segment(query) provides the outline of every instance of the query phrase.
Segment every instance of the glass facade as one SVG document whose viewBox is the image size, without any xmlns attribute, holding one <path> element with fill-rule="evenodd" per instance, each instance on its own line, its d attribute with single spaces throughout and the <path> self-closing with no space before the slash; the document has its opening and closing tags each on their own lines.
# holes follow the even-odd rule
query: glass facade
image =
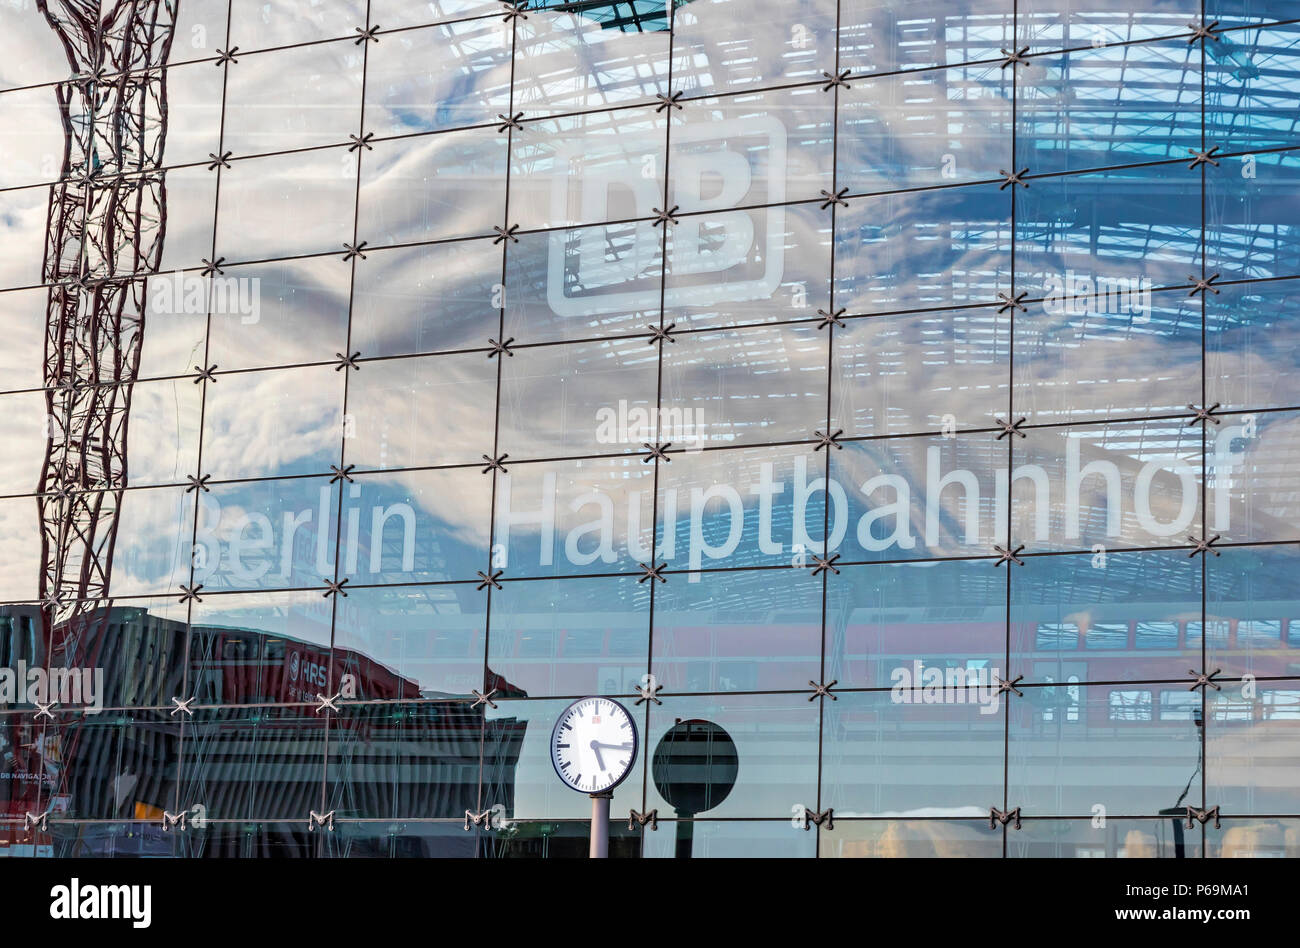
<svg viewBox="0 0 1300 948">
<path fill-rule="evenodd" d="M 583 856 L 591 801 L 558 782 L 546 746 L 561 710 L 584 694 L 618 697 L 637 719 L 642 752 L 612 801 L 611 856 L 1300 856 L 1300 265 L 1300 9 L 1282 0 L 555 0 L 516 6 L 482 0 L 0 0 L 0 855 Z"/>
</svg>

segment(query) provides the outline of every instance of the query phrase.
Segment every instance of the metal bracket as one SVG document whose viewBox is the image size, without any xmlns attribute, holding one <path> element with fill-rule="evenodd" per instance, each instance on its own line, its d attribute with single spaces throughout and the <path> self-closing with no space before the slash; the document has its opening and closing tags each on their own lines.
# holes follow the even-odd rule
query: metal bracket
<svg viewBox="0 0 1300 948">
<path fill-rule="evenodd" d="M 188 483 L 185 493 L 195 492 L 202 493 L 211 491 L 207 484 L 211 477 L 211 474 L 205 474 L 201 476 L 193 475 L 187 475 Z"/>
<path fill-rule="evenodd" d="M 1020 806 L 1003 812 L 995 807 L 990 810 L 990 829 L 994 829 L 999 823 L 1004 826 L 1014 820 L 1014 827 L 1017 831 L 1021 829 L 1021 815 Z"/>
<path fill-rule="evenodd" d="M 657 831 L 658 827 L 657 809 L 653 809 L 643 814 L 631 808 L 628 824 L 628 830 L 635 830 L 638 826 L 644 828 L 648 822 L 652 831 Z"/>
<path fill-rule="evenodd" d="M 1005 58 L 999 67 L 1003 70 L 1010 65 L 1028 65 L 1028 60 L 1024 54 L 1031 48 L 1026 45 L 1013 52 L 1003 48 L 999 49 Z"/>
<path fill-rule="evenodd" d="M 214 374 L 219 365 L 214 363 L 206 368 L 197 365 L 193 366 L 197 374 L 193 381 L 196 384 L 207 381 L 215 383 L 218 381 Z"/>
<path fill-rule="evenodd" d="M 1186 407 L 1194 413 L 1194 417 L 1188 421 L 1188 426 L 1190 426 L 1208 421 L 1217 425 L 1220 423 L 1219 419 L 1212 414 L 1220 407 L 1220 403 L 1216 403 L 1206 408 L 1199 408 L 1191 403 Z"/>
<path fill-rule="evenodd" d="M 669 223 L 676 225 L 679 221 L 674 215 L 679 209 L 679 205 L 674 205 L 671 209 L 665 211 L 658 208 L 652 208 L 653 213 L 657 216 L 651 226 L 656 227 Z"/>
<path fill-rule="evenodd" d="M 356 464 L 350 464 L 344 467 L 340 467 L 335 465 L 330 465 L 330 470 L 333 475 L 328 483 L 333 484 L 341 480 L 352 484 L 355 480 L 350 476 Z"/>
<path fill-rule="evenodd" d="M 209 153 L 209 158 L 213 160 L 207 166 L 207 170 L 211 171 L 220 168 L 230 169 L 230 165 L 229 161 L 233 156 L 232 151 L 226 151 L 219 156 L 214 153 Z"/>
<path fill-rule="evenodd" d="M 662 705 L 662 700 L 657 697 L 657 693 L 664 686 L 653 683 L 648 687 L 637 684 L 636 689 L 639 696 L 635 701 L 634 705 L 638 706 L 647 701 L 658 705 Z"/>
<path fill-rule="evenodd" d="M 205 277 L 216 275 L 223 275 L 225 271 L 221 268 L 221 264 L 225 262 L 226 257 L 218 257 L 214 262 L 204 258 L 200 261 L 204 266 L 201 275 Z"/>
<path fill-rule="evenodd" d="M 649 579 L 656 579 L 663 583 L 667 582 L 666 578 L 662 575 L 662 570 L 666 568 L 667 563 L 661 563 L 657 565 L 643 563 L 639 565 L 644 575 L 638 580 L 638 584 L 643 583 Z"/>
<path fill-rule="evenodd" d="M 1205 279 L 1199 278 L 1193 275 L 1189 275 L 1188 279 L 1194 282 L 1194 288 L 1188 293 L 1189 298 L 1200 292 L 1210 291 L 1216 295 L 1220 293 L 1219 287 L 1211 285 L 1220 277 L 1220 273 L 1216 273 Z"/>
<path fill-rule="evenodd" d="M 827 71 L 823 71 L 823 76 L 827 81 L 822 86 L 822 92 L 830 91 L 833 88 L 843 87 L 849 88 L 849 82 L 853 77 L 850 69 L 845 69 L 836 74 Z"/>
<path fill-rule="evenodd" d="M 819 430 L 814 431 L 814 438 L 818 443 L 813 452 L 821 450 L 824 447 L 832 446 L 838 450 L 842 450 L 842 446 L 838 441 L 839 436 L 843 434 L 843 429 L 837 429 L 834 433 L 826 434 Z"/>
<path fill-rule="evenodd" d="M 475 699 L 471 705 L 471 709 L 477 707 L 481 704 L 485 704 L 491 708 L 496 709 L 497 705 L 490 697 L 496 693 L 497 689 L 490 689 L 485 694 L 471 688 L 471 693 L 474 695 Z"/>
<path fill-rule="evenodd" d="M 323 814 L 318 813 L 312 809 L 309 816 L 308 831 L 312 832 L 316 826 L 324 826 L 328 831 L 332 832 L 334 828 L 333 819 L 335 811 L 331 810 Z"/>
<path fill-rule="evenodd" d="M 825 823 L 827 830 L 834 830 L 833 815 L 833 807 L 820 812 L 804 807 L 803 814 L 804 830 L 808 831 L 813 824 L 819 827 Z"/>
<path fill-rule="evenodd" d="M 490 350 L 487 356 L 490 359 L 502 354 L 508 357 L 514 358 L 514 353 L 511 348 L 511 345 L 514 341 L 514 337 L 510 337 L 501 342 L 489 337 Z"/>
<path fill-rule="evenodd" d="M 318 714 L 323 710 L 331 710 L 337 713 L 342 713 L 336 702 L 341 698 L 341 691 L 332 696 L 328 697 L 317 693 L 316 698 L 318 703 L 313 712 Z"/>
<path fill-rule="evenodd" d="M 492 230 L 499 235 L 493 241 L 493 246 L 507 240 L 512 243 L 519 243 L 518 238 L 515 234 L 519 228 L 519 224 L 513 224 L 506 228 L 494 225 Z"/>
<path fill-rule="evenodd" d="M 476 813 L 465 809 L 464 831 L 469 831 L 472 825 L 486 829 L 490 828 L 491 809 Z"/>
<path fill-rule="evenodd" d="M 349 153 L 363 148 L 366 150 L 374 150 L 371 143 L 375 136 L 373 132 L 366 132 L 363 136 L 351 135 L 348 136 L 352 143 L 348 149 Z"/>
<path fill-rule="evenodd" d="M 808 684 L 814 688 L 814 693 L 807 698 L 810 702 L 819 697 L 828 697 L 832 700 L 838 700 L 837 696 L 831 693 L 831 689 L 837 684 L 837 680 L 833 680 L 828 683 L 823 684 L 810 680 Z"/>
<path fill-rule="evenodd" d="M 1009 435 L 1017 435 L 1022 438 L 1026 438 L 1027 434 L 1021 430 L 1021 426 L 1028 420 L 1023 416 L 1013 423 L 1005 421 L 1000 418 L 995 419 L 996 423 L 1001 427 L 1002 431 L 996 436 L 995 440 L 1001 440 Z"/>
<path fill-rule="evenodd" d="M 1194 828 L 1194 820 L 1199 821 L 1203 826 L 1213 817 L 1215 830 L 1221 828 L 1219 817 L 1219 806 L 1215 806 L 1209 809 L 1201 810 L 1195 808 L 1190 805 L 1186 807 L 1187 815 L 1185 828 L 1190 830 Z"/>
<path fill-rule="evenodd" d="M 524 116 L 524 112 L 520 111 L 509 117 L 498 112 L 498 118 L 502 120 L 502 124 L 497 129 L 498 133 L 502 133 L 508 130 L 515 130 L 522 131 L 522 126 L 519 120 Z"/>
<path fill-rule="evenodd" d="M 1013 297 L 1013 296 L 998 291 L 997 296 L 1002 302 L 997 311 L 999 314 L 1003 313 L 1012 308 L 1016 308 L 1023 312 L 1027 311 L 1027 307 L 1023 305 L 1022 300 L 1028 295 L 1028 291 L 1023 291 Z"/>
<path fill-rule="evenodd" d="M 683 95 L 683 89 L 671 94 L 672 95 L 657 94 L 656 98 L 661 103 L 656 107 L 655 112 L 659 113 L 667 109 L 670 110 L 674 108 L 678 110 L 683 110 L 683 106 L 679 100 Z"/>
<path fill-rule="evenodd" d="M 666 450 L 671 446 L 672 442 L 650 444 L 649 442 L 643 442 L 643 447 L 647 449 L 648 453 L 642 460 L 643 463 L 649 463 L 653 460 L 661 460 L 667 463 L 671 463 L 671 458 L 665 454 Z"/>
<path fill-rule="evenodd" d="M 359 371 L 360 367 L 356 360 L 360 357 L 361 353 L 359 350 L 347 355 L 341 352 L 336 352 L 336 357 L 339 361 L 335 366 L 335 372 L 350 368 Z"/>
<path fill-rule="evenodd" d="M 504 474 L 508 473 L 507 469 L 504 465 L 504 461 L 509 457 L 508 453 L 504 453 L 495 459 L 485 454 L 481 456 L 487 463 L 482 469 L 481 473 L 487 474 L 490 471 L 498 471 Z"/>
<path fill-rule="evenodd" d="M 1195 547 L 1189 554 L 1189 558 L 1208 552 L 1213 553 L 1216 557 L 1220 556 L 1220 551 L 1212 546 L 1220 539 L 1221 535 L 1217 534 L 1207 540 L 1203 540 L 1193 535 L 1189 535 L 1189 540 Z"/>
<path fill-rule="evenodd" d="M 676 324 L 674 322 L 666 327 L 649 326 L 650 334 L 651 338 L 648 341 L 648 345 L 654 345 L 665 341 L 675 344 L 675 339 L 671 333 Z"/>
<path fill-rule="evenodd" d="M 163 813 L 162 828 L 165 833 L 171 828 L 178 827 L 183 832 L 186 828 L 187 811 L 182 810 L 179 814 L 173 814 L 165 810 Z"/>
<path fill-rule="evenodd" d="M 50 813 L 49 809 L 39 814 L 33 814 L 29 812 L 24 812 L 24 819 L 25 829 L 29 831 L 35 826 L 41 831 L 44 832 L 48 830 L 48 817 Z"/>
<path fill-rule="evenodd" d="M 503 570 L 498 570 L 494 572 L 486 573 L 480 571 L 476 571 L 481 580 L 475 588 L 480 591 L 490 586 L 498 590 L 502 589 L 502 585 L 498 582 L 498 578 L 503 574 Z"/>
<path fill-rule="evenodd" d="M 1203 688 L 1207 686 L 1214 688 L 1217 691 L 1221 691 L 1221 686 L 1213 679 L 1221 673 L 1221 669 L 1217 668 L 1212 672 L 1207 675 L 1194 669 L 1189 669 L 1189 674 L 1195 677 L 1194 683 L 1190 686 L 1189 691 L 1194 691 L 1199 688 Z"/>
<path fill-rule="evenodd" d="M 527 2 L 522 2 L 518 4 L 503 3 L 502 6 L 506 12 L 502 20 L 508 22 L 517 18 L 527 20 L 527 15 L 524 11 L 527 7 Z"/>
<path fill-rule="evenodd" d="M 356 27 L 354 31 L 361 35 L 354 41 L 354 45 L 360 45 L 368 41 L 380 42 L 375 34 L 382 28 L 378 25 L 364 29 L 360 27 Z"/>
<path fill-rule="evenodd" d="M 1188 44 L 1192 45 L 1199 39 L 1203 40 L 1208 39 L 1218 42 L 1220 38 L 1215 31 L 1219 21 L 1215 20 L 1207 24 L 1198 24 L 1190 21 L 1187 25 L 1189 29 L 1193 31 L 1191 36 L 1188 39 Z"/>
<path fill-rule="evenodd" d="M 333 595 L 340 595 L 346 599 L 348 594 L 344 587 L 349 583 L 350 579 L 345 577 L 342 580 L 334 581 L 328 578 L 322 578 L 327 588 L 322 598 L 328 598 Z"/>
<path fill-rule="evenodd" d="M 1030 185 L 1022 179 L 1022 176 L 1028 173 L 1030 168 L 1026 167 L 1017 172 L 1009 172 L 1004 169 L 999 169 L 999 174 L 1004 175 L 1004 181 L 999 187 L 999 191 L 1003 190 L 1009 186 L 1014 184 L 1018 184 L 1027 189 Z"/>
<path fill-rule="evenodd" d="M 1013 693 L 1020 697 L 1024 696 L 1022 691 L 1015 687 L 1025 676 L 1022 674 L 1010 680 L 1004 680 L 995 676 L 998 686 L 996 694 Z"/>
<path fill-rule="evenodd" d="M 228 51 L 219 49 L 216 50 L 218 56 L 214 65 L 220 66 L 229 63 L 237 63 L 236 53 L 240 50 L 238 46 L 232 46 Z"/>
<path fill-rule="evenodd" d="M 54 700 L 46 703 L 34 702 L 36 709 L 35 718 L 46 717 L 52 720 L 54 719 L 54 715 L 51 710 L 58 704 Z"/>
<path fill-rule="evenodd" d="M 1202 164 L 1210 164 L 1216 167 L 1219 167 L 1219 161 L 1213 156 L 1220 150 L 1219 146 L 1213 146 L 1207 150 L 1201 151 L 1194 149 L 1188 149 L 1188 153 L 1194 156 L 1192 160 L 1188 163 L 1188 168 L 1193 169 Z"/>
<path fill-rule="evenodd" d="M 1018 554 L 1026 548 L 1022 544 L 1013 550 L 997 545 L 994 546 L 994 550 L 998 554 L 998 558 L 993 565 L 997 567 L 1007 563 L 1013 563 L 1023 566 L 1024 564 L 1023 560 L 1019 558 Z"/>
<path fill-rule="evenodd" d="M 815 576 L 827 571 L 838 575 L 841 571 L 833 564 L 840 558 L 840 554 L 836 553 L 827 558 L 823 558 L 817 557 L 814 553 L 811 557 L 814 564 L 812 568 L 812 575 Z"/>
<path fill-rule="evenodd" d="M 845 198 L 851 189 L 844 187 L 833 193 L 822 189 L 820 193 L 824 199 L 820 205 L 820 209 L 825 210 L 835 205 L 840 205 L 846 207 L 850 206 Z"/>
<path fill-rule="evenodd" d="M 179 711 L 183 711 L 187 716 L 193 717 L 193 711 L 190 705 L 196 700 L 195 695 L 183 700 L 177 697 L 172 697 L 171 701 L 177 706 L 171 710 L 170 715 L 173 716 Z"/>
<path fill-rule="evenodd" d="M 817 327 L 820 330 L 832 325 L 841 328 L 845 328 L 846 324 L 841 318 L 846 311 L 846 308 L 841 308 L 833 313 L 828 313 L 826 310 L 818 309 L 817 314 L 822 317 Z"/>
<path fill-rule="evenodd" d="M 344 243 L 345 252 L 343 256 L 343 262 L 349 262 L 355 258 L 367 259 L 367 255 L 363 252 L 369 241 L 362 241 L 356 244 Z"/>
<path fill-rule="evenodd" d="M 203 602 L 199 592 L 205 586 L 202 584 L 196 584 L 193 588 L 181 583 L 182 595 L 179 600 L 180 603 L 185 603 L 192 600 L 196 602 Z"/>
</svg>

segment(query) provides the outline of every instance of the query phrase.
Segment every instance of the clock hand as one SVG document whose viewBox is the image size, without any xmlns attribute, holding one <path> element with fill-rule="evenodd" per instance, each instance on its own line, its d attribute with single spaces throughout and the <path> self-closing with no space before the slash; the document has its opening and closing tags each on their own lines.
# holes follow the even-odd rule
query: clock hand
<svg viewBox="0 0 1300 948">
<path fill-rule="evenodd" d="M 600 753 L 600 747 L 606 745 L 602 745 L 593 739 L 590 743 L 590 747 L 595 753 L 598 765 L 603 772 L 606 768 Z"/>
</svg>

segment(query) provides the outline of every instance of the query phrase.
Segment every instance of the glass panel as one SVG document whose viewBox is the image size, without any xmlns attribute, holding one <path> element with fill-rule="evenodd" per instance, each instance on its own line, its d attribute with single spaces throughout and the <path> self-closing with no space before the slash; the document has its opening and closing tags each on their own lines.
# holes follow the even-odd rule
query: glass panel
<svg viewBox="0 0 1300 948">
<path fill-rule="evenodd" d="M 254 260 L 316 252 L 342 253 L 344 244 L 352 240 L 356 179 L 356 156 L 344 147 L 235 161 L 222 173 L 217 244 L 217 253 L 231 260 Z M 206 246 L 185 262 L 192 265 L 198 257 L 207 257 Z M 287 221 L 293 221 L 293 227 L 282 226 Z M 216 177 L 201 168 L 200 173 Z"/>
<path fill-rule="evenodd" d="M 1207 496 L 1207 529 L 1236 541 L 1283 541 L 1300 539 L 1300 512 L 1296 511 L 1297 495 L 1294 484 L 1295 439 L 1300 433 L 1300 416 L 1292 411 L 1252 415 L 1225 415 L 1213 436 L 1213 442 L 1207 445 L 1207 464 L 1214 474 Z"/>
<path fill-rule="evenodd" d="M 1276 28 L 1235 30 L 1219 33 L 1215 42 L 1205 44 L 1206 62 L 1205 113 L 1206 141 L 1220 146 L 1225 153 L 1300 145 L 1296 111 L 1291 107 L 1300 84 L 1300 74 L 1295 59 L 1300 43 L 1300 25 L 1293 23 Z M 1236 21 L 1238 10 L 1223 9 L 1230 3 L 1249 18 L 1295 19 L 1295 6 L 1274 0 L 1206 0 L 1206 20 L 1214 20 L 1227 13 Z"/>
<path fill-rule="evenodd" d="M 1300 152 L 1284 152 L 1265 155 L 1222 159 L 1218 167 L 1210 166 L 1205 175 L 1205 209 L 1206 276 L 1217 274 L 1224 280 L 1292 276 L 1300 269 L 1300 261 L 1295 250 L 1300 212 Z"/>
<path fill-rule="evenodd" d="M 1101 827 L 1092 820 L 1035 820 L 1022 822 L 1022 830 L 1007 832 L 1007 856 L 1014 858 L 1199 858 L 1202 838 L 1199 828 L 1185 830 L 1185 816 L 1171 816 L 1164 819 L 1107 819 Z"/>
<path fill-rule="evenodd" d="M 840 10 L 840 69 L 848 68 L 856 72 L 883 72 L 984 60 L 999 60 L 998 50 L 1011 44 L 1014 5 L 1012 0 L 843 0 Z"/>
<path fill-rule="evenodd" d="M 51 189 L 43 186 L 0 192 L 0 288 L 35 286 L 43 282 L 42 259 Z"/>
<path fill-rule="evenodd" d="M 1017 45 L 1028 43 L 1034 51 L 1131 42 L 1188 33 L 1187 24 L 1190 20 L 1200 20 L 1201 0 L 1148 0 L 1138 8 L 1124 0 L 1021 0 L 1017 6 Z"/>
<path fill-rule="evenodd" d="M 60 176 L 64 147 L 64 132 L 54 88 L 41 88 L 8 92 L 0 96 L 0 188 L 14 188 L 53 182 Z"/>
<path fill-rule="evenodd" d="M 1300 793 L 1293 778 L 1294 761 L 1300 753 L 1300 715 L 1295 714 L 1297 681 L 1261 683 L 1257 688 L 1244 688 L 1236 683 L 1226 683 L 1221 691 L 1211 691 L 1206 698 L 1207 734 L 1205 754 L 1206 800 L 1230 812 L 1261 813 L 1294 813 L 1300 805 Z"/>
<path fill-rule="evenodd" d="M 986 819 L 963 821 L 942 819 L 837 821 L 835 831 L 819 833 L 819 856 L 853 858 L 1001 858 L 1003 853 L 1003 827 L 990 828 Z"/>
<path fill-rule="evenodd" d="M 8 344 L 0 348 L 0 391 L 10 391 L 38 388 L 45 384 L 45 373 L 43 351 L 49 293 L 45 288 L 0 292 L 0 320 L 5 325 Z M 0 235 L 4 226 L 0 225 Z"/>
<path fill-rule="evenodd" d="M 670 822 L 661 820 L 658 832 L 644 832 L 644 858 L 717 858 L 721 859 L 754 858 L 812 858 L 817 855 L 818 834 L 795 829 L 789 821 L 757 821 L 727 822 L 703 820 Z"/>
<path fill-rule="evenodd" d="M 1206 612 L 1212 631 L 1205 644 L 1205 670 L 1219 669 L 1223 677 L 1230 679 L 1245 675 L 1279 677 L 1300 675 L 1300 581 L 1294 572 L 1300 563 L 1300 550 L 1292 546 L 1226 548 L 1221 555 L 1206 562 L 1207 599 Z M 1242 693 L 1242 685 L 1230 681 L 1224 685 L 1225 692 Z M 1188 629 L 1189 646 L 1195 631 L 1197 650 L 1200 646 L 1200 626 Z"/>
<path fill-rule="evenodd" d="M 1207 340 L 1207 400 L 1229 409 L 1294 406 L 1300 403 L 1300 337 L 1295 334 L 1298 323 L 1293 317 L 1300 305 L 1300 281 L 1283 280 L 1278 282 L 1250 283 L 1225 286 L 1218 295 L 1210 295 L 1205 304 Z"/>
<path fill-rule="evenodd" d="M 4 462 L 0 469 L 0 495 L 33 494 L 41 489 L 42 471 L 45 465 L 47 445 L 51 436 L 63 437 L 63 412 L 52 420 L 48 412 L 46 392 L 31 392 L 0 397 L 0 442 L 6 446 Z"/>
<path fill-rule="evenodd" d="M 230 0 L 230 42 L 246 49 L 262 49 L 337 37 L 351 36 L 355 28 L 366 23 L 366 5 L 364 0 L 328 0 L 303 7 L 292 0 Z"/>
</svg>

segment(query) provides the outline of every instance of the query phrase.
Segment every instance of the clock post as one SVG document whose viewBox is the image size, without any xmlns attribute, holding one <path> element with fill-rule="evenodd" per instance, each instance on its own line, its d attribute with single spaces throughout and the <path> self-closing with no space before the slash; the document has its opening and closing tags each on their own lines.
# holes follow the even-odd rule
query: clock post
<svg viewBox="0 0 1300 948">
<path fill-rule="evenodd" d="M 612 800 L 612 791 L 606 791 L 601 793 L 594 793 L 590 795 L 592 800 L 592 811 L 590 837 L 589 858 L 608 858 L 610 800 Z"/>
</svg>

